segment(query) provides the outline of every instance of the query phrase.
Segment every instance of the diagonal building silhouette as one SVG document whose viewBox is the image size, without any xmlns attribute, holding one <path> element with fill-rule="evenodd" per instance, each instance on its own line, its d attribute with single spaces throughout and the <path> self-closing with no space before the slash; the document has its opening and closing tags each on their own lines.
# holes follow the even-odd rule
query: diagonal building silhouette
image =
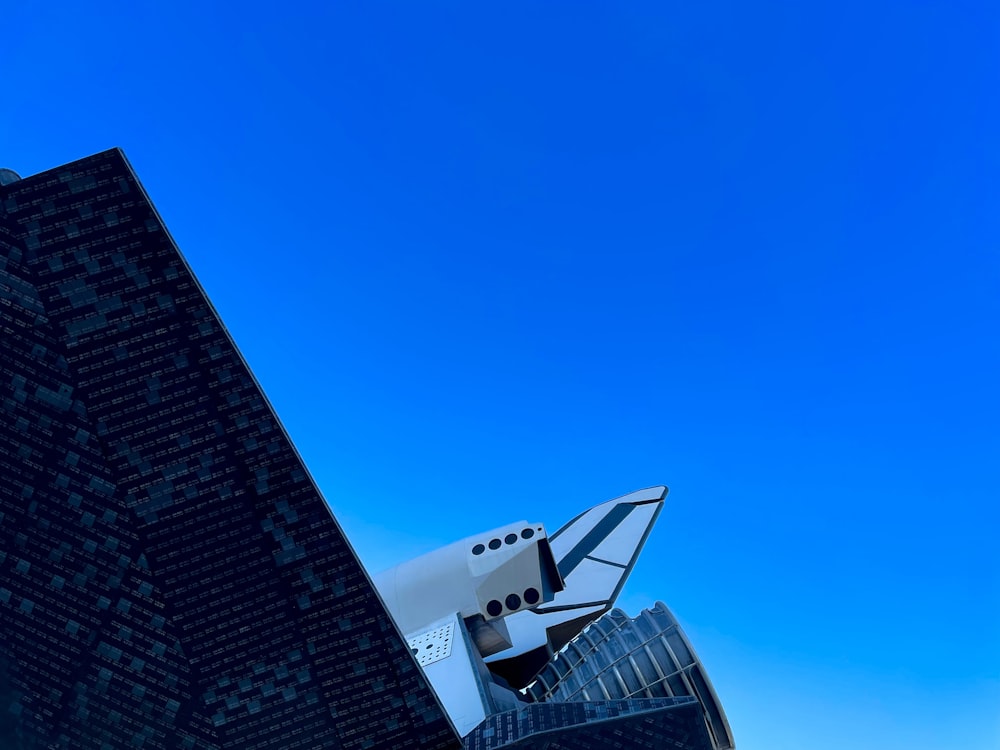
<svg viewBox="0 0 1000 750">
<path fill-rule="evenodd" d="M 384 747 L 457 748 L 462 745 L 368 578 L 218 316 L 173 242 L 121 151 L 112 150 L 21 180 L 5 169 L 0 190 L 0 746 L 6 748 L 361 748 Z"/>
</svg>

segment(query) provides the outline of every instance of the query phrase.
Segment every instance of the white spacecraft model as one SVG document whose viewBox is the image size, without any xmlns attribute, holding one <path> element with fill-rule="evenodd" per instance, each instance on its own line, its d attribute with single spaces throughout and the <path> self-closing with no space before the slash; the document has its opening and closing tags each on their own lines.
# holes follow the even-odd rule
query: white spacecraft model
<svg viewBox="0 0 1000 750">
<path fill-rule="evenodd" d="M 520 521 L 459 541 L 385 571 L 373 578 L 377 589 L 460 734 L 465 735 L 493 713 L 521 705 L 520 693 L 565 645 L 591 623 L 611 609 L 662 508 L 668 489 L 660 485 L 611 500 L 581 513 L 549 537 L 541 523 Z"/>
</svg>

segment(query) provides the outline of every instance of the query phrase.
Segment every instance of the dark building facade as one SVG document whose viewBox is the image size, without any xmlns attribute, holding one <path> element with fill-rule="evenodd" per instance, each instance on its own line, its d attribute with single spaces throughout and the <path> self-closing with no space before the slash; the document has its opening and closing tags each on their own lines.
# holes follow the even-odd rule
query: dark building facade
<svg viewBox="0 0 1000 750">
<path fill-rule="evenodd" d="M 462 744 L 255 381 L 121 152 L 113 150 L 22 180 L 5 172 L 0 183 L 0 702 L 0 748 L 459 748 Z"/>
<path fill-rule="evenodd" d="M 508 711 L 492 715 L 465 738 L 466 750 L 584 750 L 660 750 L 664 748 L 675 750 L 716 750 L 710 742 L 697 700 L 690 697 L 537 703 L 521 709 Z"/>
</svg>

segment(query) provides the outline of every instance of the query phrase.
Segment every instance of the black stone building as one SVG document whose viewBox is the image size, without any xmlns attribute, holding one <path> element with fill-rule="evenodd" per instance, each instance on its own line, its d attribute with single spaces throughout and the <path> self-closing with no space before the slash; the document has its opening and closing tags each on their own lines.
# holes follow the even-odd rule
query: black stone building
<svg viewBox="0 0 1000 750">
<path fill-rule="evenodd" d="M 120 150 L 112 150 L 24 179 L 0 171 L 0 748 L 458 748 L 462 745 L 254 379 Z"/>
</svg>

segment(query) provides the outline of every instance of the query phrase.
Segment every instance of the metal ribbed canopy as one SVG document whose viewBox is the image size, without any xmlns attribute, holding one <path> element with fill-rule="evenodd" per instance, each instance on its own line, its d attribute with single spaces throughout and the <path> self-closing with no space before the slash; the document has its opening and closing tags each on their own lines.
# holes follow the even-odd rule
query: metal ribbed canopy
<svg viewBox="0 0 1000 750">
<path fill-rule="evenodd" d="M 714 750 L 731 750 L 735 745 L 727 718 L 702 666 L 680 626 L 665 604 L 657 602 L 655 607 L 643 610 L 637 618 L 629 618 L 621 609 L 615 609 L 597 620 L 575 638 L 547 665 L 527 691 L 528 700 L 543 702 L 589 701 L 692 696 L 699 699 Z"/>
</svg>

